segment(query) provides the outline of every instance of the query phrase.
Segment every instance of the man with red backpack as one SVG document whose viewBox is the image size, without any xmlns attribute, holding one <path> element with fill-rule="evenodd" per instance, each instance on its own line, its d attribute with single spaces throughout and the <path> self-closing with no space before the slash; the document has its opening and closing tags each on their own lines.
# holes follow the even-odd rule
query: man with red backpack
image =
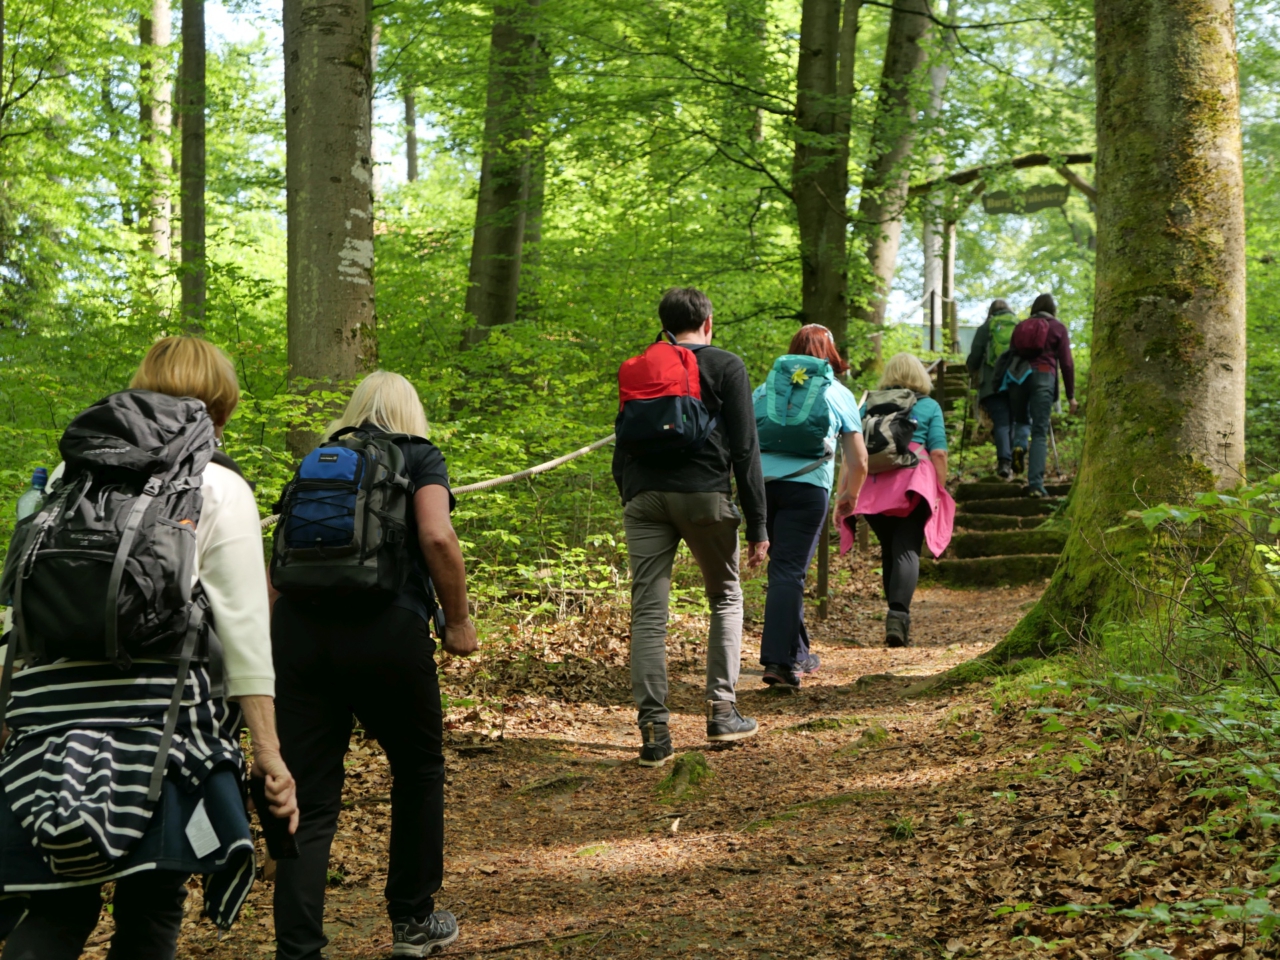
<svg viewBox="0 0 1280 960">
<path fill-rule="evenodd" d="M 739 580 L 739 526 L 745 513 L 750 567 L 758 566 L 767 555 L 766 500 L 749 378 L 740 357 L 712 346 L 712 306 L 705 294 L 693 287 L 668 289 L 657 310 L 664 330 L 643 354 L 625 362 L 619 372 L 620 408 L 612 473 L 622 498 L 632 580 L 631 627 L 631 679 L 643 739 L 639 764 L 659 767 L 673 756 L 666 701 L 668 690 L 665 646 L 673 560 L 682 539 L 689 547 L 702 573 L 711 613 L 705 687 L 707 740 L 720 742 L 742 739 L 757 733 L 756 721 L 738 714 L 735 690 L 739 672 L 744 600 Z M 731 474 L 736 480 L 742 512 L 732 500 Z"/>
<path fill-rule="evenodd" d="M 1070 411 L 1074 415 L 1079 407 L 1075 398 L 1074 365 L 1067 328 L 1056 316 L 1057 309 L 1054 296 L 1046 293 L 1038 296 L 1032 305 L 1030 316 L 1015 326 L 1010 344 L 1010 352 L 1025 361 L 1030 369 L 1020 382 L 1009 382 L 1010 401 L 1015 419 L 1024 422 L 1029 418 L 1032 425 L 1028 470 L 1028 485 L 1032 497 L 1047 497 L 1044 481 L 1050 414 L 1057 397 L 1059 371 L 1062 376 Z"/>
</svg>

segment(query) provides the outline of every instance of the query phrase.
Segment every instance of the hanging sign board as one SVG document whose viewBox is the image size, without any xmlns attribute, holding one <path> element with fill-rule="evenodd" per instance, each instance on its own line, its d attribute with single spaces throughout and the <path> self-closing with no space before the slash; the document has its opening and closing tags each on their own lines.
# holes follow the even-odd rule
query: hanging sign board
<svg viewBox="0 0 1280 960">
<path fill-rule="evenodd" d="M 1064 206 L 1071 188 L 1065 184 L 1032 187 L 1021 193 L 1013 194 L 1006 191 L 997 191 L 983 194 L 982 199 L 984 210 L 987 214 L 1017 214 L 1030 213 L 1049 208 Z"/>
</svg>

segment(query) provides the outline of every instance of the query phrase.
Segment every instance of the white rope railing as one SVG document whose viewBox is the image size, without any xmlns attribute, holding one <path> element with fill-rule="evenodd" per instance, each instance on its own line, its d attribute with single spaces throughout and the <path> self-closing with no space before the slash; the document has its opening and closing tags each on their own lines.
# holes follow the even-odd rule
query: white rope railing
<svg viewBox="0 0 1280 960">
<path fill-rule="evenodd" d="M 490 479 L 452 488 L 453 494 L 460 494 L 477 492 L 531 477 L 546 472 L 599 449 L 614 441 L 615 433 L 565 455 L 524 470 Z M 279 515 L 273 515 L 261 520 L 261 527 L 264 531 L 274 525 L 279 519 Z"/>
</svg>

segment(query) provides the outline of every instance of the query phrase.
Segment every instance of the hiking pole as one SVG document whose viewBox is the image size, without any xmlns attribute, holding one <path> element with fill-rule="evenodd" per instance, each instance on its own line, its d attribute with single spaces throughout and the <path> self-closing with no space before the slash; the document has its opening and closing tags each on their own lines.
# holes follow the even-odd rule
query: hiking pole
<svg viewBox="0 0 1280 960">
<path fill-rule="evenodd" d="M 1056 444 L 1056 438 L 1053 430 L 1051 418 L 1048 424 L 1048 430 L 1054 457 L 1055 469 L 1055 475 L 1061 477 L 1061 473 L 1058 450 Z"/>
</svg>

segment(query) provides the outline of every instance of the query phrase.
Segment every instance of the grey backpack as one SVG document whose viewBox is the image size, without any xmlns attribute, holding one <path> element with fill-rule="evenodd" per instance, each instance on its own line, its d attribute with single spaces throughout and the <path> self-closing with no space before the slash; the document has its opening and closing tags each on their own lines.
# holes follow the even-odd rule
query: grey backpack
<svg viewBox="0 0 1280 960">
<path fill-rule="evenodd" d="M 869 456 L 868 474 L 877 474 L 904 467 L 915 467 L 919 461 L 916 453 L 910 450 L 911 439 L 917 427 L 917 420 L 912 415 L 913 407 L 920 396 L 907 388 L 870 391 L 866 397 L 863 425 L 864 438 Z"/>
</svg>

